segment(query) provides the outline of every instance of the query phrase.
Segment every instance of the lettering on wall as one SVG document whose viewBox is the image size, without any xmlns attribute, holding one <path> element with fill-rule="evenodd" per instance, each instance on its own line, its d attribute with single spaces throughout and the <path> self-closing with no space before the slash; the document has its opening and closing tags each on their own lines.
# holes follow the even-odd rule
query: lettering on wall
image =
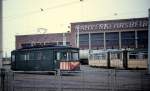
<svg viewBox="0 0 150 91">
<path fill-rule="evenodd" d="M 123 29 L 138 28 L 143 28 L 148 27 L 148 20 L 145 19 L 141 20 L 143 19 L 139 20 L 135 20 L 121 21 L 121 20 L 116 22 L 115 19 L 113 23 L 113 21 L 109 22 L 105 22 L 93 23 L 92 22 L 87 24 L 88 23 L 77 23 L 74 25 L 74 29 L 77 30 L 83 31 L 94 30 L 108 30 Z"/>
</svg>

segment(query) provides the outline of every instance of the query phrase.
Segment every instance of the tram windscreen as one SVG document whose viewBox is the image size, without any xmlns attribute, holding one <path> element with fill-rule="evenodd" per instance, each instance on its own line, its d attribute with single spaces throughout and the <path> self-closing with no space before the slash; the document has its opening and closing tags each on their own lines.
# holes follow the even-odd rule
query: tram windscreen
<svg viewBox="0 0 150 91">
<path fill-rule="evenodd" d="M 57 52 L 57 60 L 68 61 L 74 61 L 79 60 L 79 53 L 77 52 Z"/>
</svg>

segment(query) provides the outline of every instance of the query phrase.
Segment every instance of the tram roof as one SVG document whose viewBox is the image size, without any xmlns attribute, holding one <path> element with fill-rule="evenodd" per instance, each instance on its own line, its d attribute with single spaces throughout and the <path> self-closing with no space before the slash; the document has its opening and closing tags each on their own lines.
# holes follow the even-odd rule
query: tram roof
<svg viewBox="0 0 150 91">
<path fill-rule="evenodd" d="M 79 48 L 72 47 L 68 46 L 63 46 L 49 45 L 41 45 L 43 46 L 40 45 L 38 46 L 36 46 L 24 47 L 20 49 L 14 50 L 15 51 L 19 51 L 32 50 L 36 50 L 49 49 L 70 49 L 79 50 Z"/>
</svg>

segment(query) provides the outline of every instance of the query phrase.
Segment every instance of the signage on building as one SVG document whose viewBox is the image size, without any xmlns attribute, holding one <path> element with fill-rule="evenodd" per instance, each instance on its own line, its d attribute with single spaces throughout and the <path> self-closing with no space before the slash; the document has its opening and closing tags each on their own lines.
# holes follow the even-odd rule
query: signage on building
<svg viewBox="0 0 150 91">
<path fill-rule="evenodd" d="M 138 28 L 143 28 L 148 27 L 148 19 L 146 18 L 142 18 L 140 19 L 136 19 L 122 20 L 118 20 L 106 21 L 92 22 L 75 23 L 74 24 L 74 29 L 77 30 L 83 31 L 87 31 L 90 30 L 88 31 L 95 30 L 110 30 L 123 29 Z"/>
</svg>

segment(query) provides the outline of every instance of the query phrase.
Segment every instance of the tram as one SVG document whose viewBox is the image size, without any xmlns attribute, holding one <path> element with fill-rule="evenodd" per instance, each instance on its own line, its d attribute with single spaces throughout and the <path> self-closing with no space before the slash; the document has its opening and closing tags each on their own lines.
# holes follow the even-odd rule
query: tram
<svg viewBox="0 0 150 91">
<path fill-rule="evenodd" d="M 126 53 L 125 52 L 124 50 L 114 50 L 116 49 L 112 50 L 100 51 L 93 53 L 95 52 L 91 53 L 90 52 L 89 59 L 89 64 L 90 66 L 103 67 L 108 67 L 108 61 L 110 61 L 110 67 L 117 68 L 127 68 L 131 69 L 129 68 L 134 69 L 147 69 L 148 56 L 148 52 L 147 49 L 137 50 L 126 50 Z M 126 63 L 126 67 L 124 67 L 125 65 Z M 108 54 L 109 52 L 109 56 Z M 126 54 L 126 56 L 124 55 Z"/>
<path fill-rule="evenodd" d="M 12 51 L 11 54 L 11 69 L 17 71 L 55 71 L 59 69 L 65 71 L 75 71 L 80 70 L 79 54 L 79 50 L 80 49 L 67 46 L 60 46 L 49 45 L 45 46 L 38 46 L 26 47 Z"/>
</svg>

